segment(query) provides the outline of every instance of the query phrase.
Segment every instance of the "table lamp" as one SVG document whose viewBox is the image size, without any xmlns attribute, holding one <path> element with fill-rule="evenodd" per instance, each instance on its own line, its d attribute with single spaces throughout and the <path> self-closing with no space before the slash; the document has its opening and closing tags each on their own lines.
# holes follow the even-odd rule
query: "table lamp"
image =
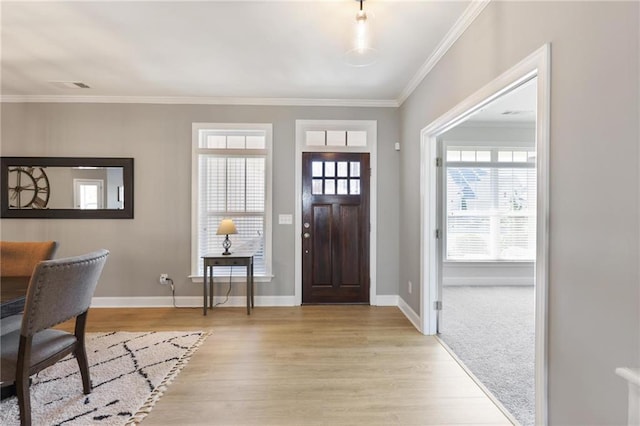
<svg viewBox="0 0 640 426">
<path fill-rule="evenodd" d="M 216 235 L 226 235 L 226 236 L 222 244 L 225 250 L 221 255 L 229 255 L 232 253 L 228 250 L 231 246 L 231 242 L 229 238 L 229 234 L 237 234 L 237 230 L 234 223 L 232 219 L 223 219 L 220 223 L 219 227 L 217 231 Z"/>
</svg>

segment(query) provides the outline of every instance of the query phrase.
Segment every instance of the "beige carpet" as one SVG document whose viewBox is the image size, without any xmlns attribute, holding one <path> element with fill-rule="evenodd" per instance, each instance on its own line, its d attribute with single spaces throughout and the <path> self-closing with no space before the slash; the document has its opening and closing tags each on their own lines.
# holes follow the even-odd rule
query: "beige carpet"
<svg viewBox="0 0 640 426">
<path fill-rule="evenodd" d="M 161 396 L 166 388 L 209 334 L 193 330 L 192 332 L 136 332 L 88 333 L 86 346 L 93 388 L 92 394 L 83 395 L 81 380 L 76 360 L 68 357 L 33 377 L 31 388 L 32 425 L 115 425 L 136 424 L 142 420 Z M 6 426 L 19 425 L 19 412 L 16 396 L 0 402 L 0 424 Z"/>
<path fill-rule="evenodd" d="M 440 325 L 440 337 L 484 385 L 523 426 L 532 426 L 534 422 L 535 401 L 534 394 L 534 362 L 535 340 L 534 286 L 444 286 L 443 291 L 443 302 L 442 321 Z"/>
</svg>

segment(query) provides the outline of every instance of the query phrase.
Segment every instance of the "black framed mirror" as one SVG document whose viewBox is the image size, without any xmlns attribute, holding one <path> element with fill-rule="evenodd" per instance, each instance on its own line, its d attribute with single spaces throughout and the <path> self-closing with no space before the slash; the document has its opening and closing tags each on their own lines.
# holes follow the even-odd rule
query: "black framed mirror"
<svg viewBox="0 0 640 426">
<path fill-rule="evenodd" d="M 75 157 L 0 157 L 0 218 L 11 218 L 132 219 L 134 210 L 133 183 L 133 158 Z"/>
</svg>

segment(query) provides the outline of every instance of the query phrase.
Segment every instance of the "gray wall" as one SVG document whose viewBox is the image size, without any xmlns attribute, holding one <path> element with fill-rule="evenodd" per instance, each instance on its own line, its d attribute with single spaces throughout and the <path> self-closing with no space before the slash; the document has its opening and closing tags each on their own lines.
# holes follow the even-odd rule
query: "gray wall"
<svg viewBox="0 0 640 426">
<path fill-rule="evenodd" d="M 19 104 L 3 103 L 2 108 L 2 156 L 85 156 L 134 157 L 135 218 L 131 220 L 66 220 L 4 219 L 0 221 L 2 240 L 34 240 L 51 239 L 60 241 L 58 257 L 78 254 L 102 247 L 112 251 L 95 296 L 169 296 L 169 289 L 157 283 L 159 274 L 166 272 L 175 280 L 177 296 L 200 296 L 201 287 L 189 281 L 191 242 L 191 126 L 193 122 L 243 122 L 273 123 L 273 269 L 275 277 L 271 283 L 257 283 L 256 295 L 294 296 L 294 239 L 298 234 L 291 225 L 277 225 L 278 213 L 294 213 L 295 119 L 355 119 L 378 120 L 378 223 L 382 224 L 377 236 L 385 260 L 377 265 L 377 293 L 381 295 L 397 295 L 398 259 L 398 232 L 396 219 L 399 213 L 398 176 L 399 155 L 393 148 L 399 138 L 399 110 L 394 108 L 266 107 L 183 105 L 86 104 Z M 241 295 L 243 286 L 234 286 Z"/>
<path fill-rule="evenodd" d="M 554 2 L 491 2 L 401 108 L 402 131 L 401 174 L 401 215 L 400 296 L 418 313 L 420 292 L 406 293 L 406 281 L 419 282 L 419 200 L 419 134 L 421 129 L 547 42 L 552 45 L 550 156 L 550 209 L 549 358 L 549 418 L 552 425 L 626 424 L 627 384 L 613 373 L 617 366 L 640 366 L 639 215 L 638 205 L 639 183 L 639 18 L 638 3 Z"/>
</svg>

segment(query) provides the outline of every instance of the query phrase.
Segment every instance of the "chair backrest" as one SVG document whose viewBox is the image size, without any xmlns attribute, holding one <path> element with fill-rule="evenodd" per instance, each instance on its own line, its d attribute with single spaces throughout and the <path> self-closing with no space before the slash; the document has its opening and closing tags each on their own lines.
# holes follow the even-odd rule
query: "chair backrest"
<svg viewBox="0 0 640 426">
<path fill-rule="evenodd" d="M 52 327 L 87 311 L 109 252 L 103 249 L 80 256 L 39 262 L 35 269 L 28 288 L 21 332 L 25 336 L 32 336 L 40 330 Z"/>
<path fill-rule="evenodd" d="M 0 241 L 0 276 L 4 277 L 8 276 L 15 277 L 30 277 L 33 273 L 35 267 L 40 261 L 52 259 L 57 249 L 58 245 L 57 241 L 31 242 Z"/>
</svg>

